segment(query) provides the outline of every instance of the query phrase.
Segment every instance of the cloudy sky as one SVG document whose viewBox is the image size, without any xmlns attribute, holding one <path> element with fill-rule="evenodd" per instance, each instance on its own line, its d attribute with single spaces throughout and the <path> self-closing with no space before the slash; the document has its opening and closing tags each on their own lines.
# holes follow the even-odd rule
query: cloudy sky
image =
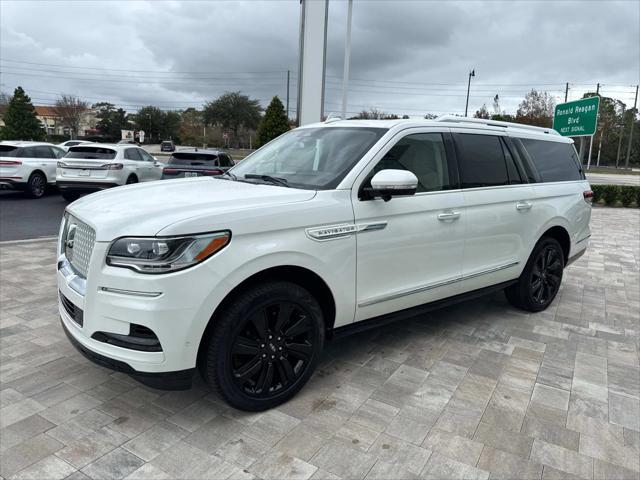
<svg viewBox="0 0 640 480">
<path fill-rule="evenodd" d="M 287 70 L 291 71 L 291 112 L 293 117 L 296 103 L 300 6 L 298 0 L 264 1 L 56 1 L 0 0 L 0 89 L 8 93 L 21 84 L 37 104 L 52 104 L 60 93 L 75 94 L 90 102 L 109 101 L 132 111 L 150 103 L 165 109 L 197 107 L 227 91 L 240 90 L 266 104 L 274 94 L 285 100 Z M 640 80 L 640 1 L 446 1 L 354 0 L 352 59 L 348 110 L 353 113 L 374 107 L 393 114 L 463 113 L 468 71 L 475 69 L 469 108 L 473 112 L 485 102 L 490 109 L 495 95 L 500 95 L 502 109 L 513 113 L 525 92 L 531 89 L 545 90 L 563 100 L 565 82 L 570 82 L 569 100 L 578 98 L 601 82 L 601 94 L 618 98 L 631 107 L 635 86 Z M 325 113 L 340 111 L 346 13 L 346 1 L 329 0 L 329 14 Z"/>
</svg>

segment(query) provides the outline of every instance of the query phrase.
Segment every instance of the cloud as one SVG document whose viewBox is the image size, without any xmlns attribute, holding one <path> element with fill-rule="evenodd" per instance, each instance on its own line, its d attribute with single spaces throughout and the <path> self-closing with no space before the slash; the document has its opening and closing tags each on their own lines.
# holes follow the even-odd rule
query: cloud
<svg viewBox="0 0 640 480">
<path fill-rule="evenodd" d="M 90 101 L 110 100 L 131 110 L 150 103 L 166 109 L 197 106 L 230 90 L 241 90 L 266 104 L 274 94 L 286 98 L 286 70 L 292 74 L 291 105 L 295 109 L 300 4 L 296 1 L 181 2 L 177 1 L 75 2 L 36 2 L 3 0 L 0 4 L 0 64 L 2 91 L 11 90 L 20 83 L 37 103 L 53 103 L 59 93 L 74 93 Z M 499 93 L 503 108 L 513 112 L 524 93 L 532 88 L 543 89 L 563 99 L 565 82 L 572 82 L 570 98 L 577 98 L 600 82 L 603 93 L 617 96 L 629 105 L 633 100 L 633 87 L 640 77 L 640 4 L 636 2 L 521 2 L 483 1 L 466 2 L 354 0 L 353 33 L 349 112 L 375 107 L 401 114 L 420 115 L 428 111 L 458 113 L 464 110 L 467 75 L 472 67 L 477 73 L 472 83 L 470 111 L 490 102 Z M 346 2 L 330 0 L 328 37 L 326 111 L 339 111 L 346 11 Z"/>
</svg>

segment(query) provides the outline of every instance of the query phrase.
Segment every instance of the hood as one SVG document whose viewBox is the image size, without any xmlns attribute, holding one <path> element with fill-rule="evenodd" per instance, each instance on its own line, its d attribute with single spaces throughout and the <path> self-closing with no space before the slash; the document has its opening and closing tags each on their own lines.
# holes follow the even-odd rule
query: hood
<svg viewBox="0 0 640 480">
<path fill-rule="evenodd" d="M 309 200 L 315 196 L 316 191 L 217 179 L 210 176 L 177 180 L 167 180 L 117 187 L 83 197 L 69 205 L 67 209 L 70 213 L 95 228 L 97 241 L 109 241 L 121 236 L 153 236 L 171 224 L 195 217 L 225 215 L 241 210 L 258 209 L 278 205 Z M 184 234 L 195 233 L 185 231 Z"/>
</svg>

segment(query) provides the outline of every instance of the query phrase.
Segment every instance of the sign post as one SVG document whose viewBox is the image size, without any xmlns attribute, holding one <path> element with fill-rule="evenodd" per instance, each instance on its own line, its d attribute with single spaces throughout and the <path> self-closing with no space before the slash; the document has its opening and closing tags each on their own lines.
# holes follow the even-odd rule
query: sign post
<svg viewBox="0 0 640 480">
<path fill-rule="evenodd" d="M 553 127 L 561 136 L 578 137 L 590 136 L 592 140 L 597 128 L 600 96 L 595 96 L 556 105 L 553 126 Z M 587 168 L 590 169 L 590 162 L 591 154 L 590 153 Z"/>
</svg>

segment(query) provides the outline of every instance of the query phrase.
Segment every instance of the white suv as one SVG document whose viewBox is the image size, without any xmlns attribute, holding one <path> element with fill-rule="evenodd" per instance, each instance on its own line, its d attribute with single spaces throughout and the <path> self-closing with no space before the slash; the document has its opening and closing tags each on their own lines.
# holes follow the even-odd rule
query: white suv
<svg viewBox="0 0 640 480">
<path fill-rule="evenodd" d="M 0 187 L 23 190 L 33 198 L 40 198 L 45 194 L 47 187 L 55 185 L 56 179 L 56 163 L 65 153 L 63 149 L 48 143 L 38 142 L 10 141 L 2 141 L 0 145 Z"/>
<path fill-rule="evenodd" d="M 435 121 L 336 121 L 302 127 L 280 136 L 219 177 L 204 177 L 120 188 L 81 199 L 68 206 L 61 229 L 58 265 L 59 310 L 64 328 L 72 342 L 92 361 L 130 374 L 149 385 L 171 388 L 188 388 L 196 367 L 232 406 L 250 411 L 274 407 L 294 395 L 313 374 L 326 337 L 412 315 L 455 301 L 503 288 L 512 304 L 529 311 L 542 311 L 552 302 L 560 286 L 564 267 L 587 249 L 592 195 L 571 140 L 545 128 L 445 117 Z"/>
<path fill-rule="evenodd" d="M 94 143 L 75 146 L 70 147 L 64 158 L 57 165 L 56 181 L 62 196 L 67 200 L 72 201 L 77 199 L 81 193 L 94 192 L 115 186 L 162 179 L 162 164 L 151 155 L 143 149 L 132 145 L 115 145 Z"/>
</svg>

